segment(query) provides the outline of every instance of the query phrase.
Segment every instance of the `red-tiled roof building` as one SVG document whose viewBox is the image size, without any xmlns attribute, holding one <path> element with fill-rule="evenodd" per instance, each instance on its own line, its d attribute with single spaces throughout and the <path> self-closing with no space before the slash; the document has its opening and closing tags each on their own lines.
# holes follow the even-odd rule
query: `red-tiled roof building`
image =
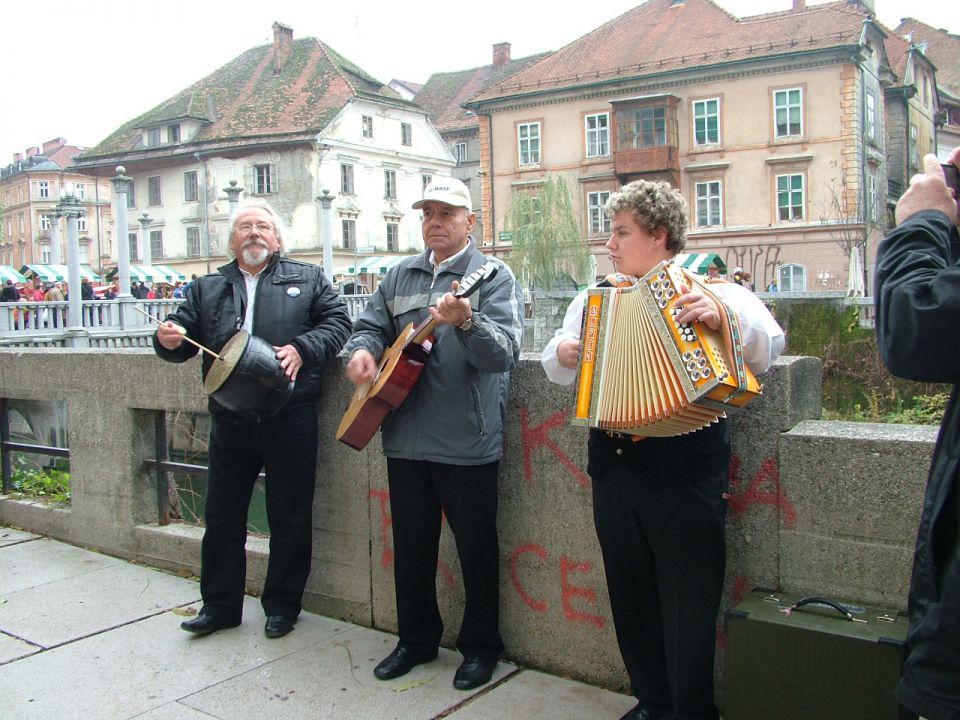
<svg viewBox="0 0 960 720">
<path fill-rule="evenodd" d="M 648 0 L 533 65 L 477 93 L 465 105 L 480 118 L 480 146 L 493 149 L 481 158 L 481 175 L 489 181 L 483 210 L 496 212 L 485 228 L 484 243 L 494 252 L 509 251 L 498 242 L 514 192 L 532 192 L 549 173 L 565 173 L 577 191 L 584 235 L 590 239 L 600 275 L 611 269 L 602 246 L 610 228 L 601 208 L 611 192 L 635 178 L 667 179 L 683 192 L 690 205 L 689 252 L 718 252 L 728 265 L 750 271 L 758 290 L 775 285 L 782 290 L 846 290 L 851 246 L 855 246 L 868 267 L 885 219 L 888 146 L 904 137 L 885 135 L 886 88 L 931 82 L 935 71 L 922 54 L 893 42 L 893 58 L 888 50 L 889 32 L 873 20 L 870 1 L 846 0 L 811 6 L 797 0 L 789 10 L 742 18 L 735 17 L 708 0 Z M 921 153 L 933 148 L 932 111 L 928 127 L 919 127 L 914 143 Z"/>
<path fill-rule="evenodd" d="M 293 29 L 275 22 L 273 44 L 254 47 L 161 104 L 125 124 L 92 149 L 75 158 L 74 168 L 100 176 L 113 176 L 119 164 L 134 181 L 129 198 L 131 261 L 144 253 L 149 239 L 151 260 L 177 266 L 185 274 L 208 271 L 218 265 L 228 242 L 229 202 L 225 191 L 231 181 L 243 188 L 243 196 L 267 198 L 292 229 L 286 242 L 288 253 L 319 263 L 322 259 L 324 227 L 321 196 L 332 197 L 332 240 L 335 268 L 345 270 L 363 257 L 422 250 L 419 222 L 409 210 L 430 175 L 448 173 L 454 161 L 424 112 L 316 38 L 293 39 Z M 150 218 L 149 238 L 139 237 L 135 216 L 146 212 Z"/>
</svg>

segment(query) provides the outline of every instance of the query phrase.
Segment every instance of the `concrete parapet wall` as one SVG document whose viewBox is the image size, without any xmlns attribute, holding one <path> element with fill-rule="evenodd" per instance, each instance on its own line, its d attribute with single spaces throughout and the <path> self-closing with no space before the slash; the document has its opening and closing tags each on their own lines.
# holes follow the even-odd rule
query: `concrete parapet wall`
<svg viewBox="0 0 960 720">
<path fill-rule="evenodd" d="M 765 394 L 733 419 L 734 457 L 730 473 L 728 580 L 724 606 L 733 606 L 752 586 L 763 585 L 803 593 L 835 593 L 844 599 L 904 606 L 907 575 L 934 429 L 820 423 L 820 363 L 815 358 L 781 357 L 763 378 Z M 569 424 L 574 390 L 549 384 L 532 354 L 513 373 L 500 495 L 502 629 L 509 656 L 522 664 L 618 689 L 626 684 L 612 626 L 601 556 L 593 528 L 589 479 L 586 475 L 586 432 Z M 154 419 L 158 410 L 205 411 L 197 359 L 181 365 L 163 363 L 148 350 L 0 349 L 0 397 L 66 401 L 69 424 L 73 501 L 67 510 L 6 498 L 0 499 L 0 522 L 161 567 L 198 572 L 200 528 L 181 525 L 158 526 L 156 478 L 142 463 L 154 455 Z M 331 368 L 319 410 L 320 437 L 313 562 L 306 601 L 308 609 L 395 632 L 389 501 L 384 460 L 378 437 L 361 453 L 336 442 L 333 435 L 351 391 L 337 369 Z M 437 579 L 448 644 L 453 644 L 461 615 L 463 593 L 453 540 L 445 527 Z M 265 575 L 266 539 L 249 539 L 248 588 L 258 593 Z M 684 472 L 684 458 L 677 458 L 677 474 Z"/>
</svg>

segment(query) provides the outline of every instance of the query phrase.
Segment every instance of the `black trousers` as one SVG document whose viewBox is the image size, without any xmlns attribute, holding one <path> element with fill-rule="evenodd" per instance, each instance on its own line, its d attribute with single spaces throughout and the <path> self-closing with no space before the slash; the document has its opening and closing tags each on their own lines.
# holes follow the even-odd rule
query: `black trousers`
<svg viewBox="0 0 960 720">
<path fill-rule="evenodd" d="M 303 594 L 310 568 L 312 545 L 312 510 L 316 471 L 317 439 L 317 417 L 314 403 L 299 403 L 285 408 L 276 416 L 259 421 L 243 419 L 233 415 L 213 414 L 210 437 L 208 483 L 205 510 L 206 527 L 201 550 L 201 592 L 204 604 L 203 611 L 233 622 L 241 621 L 246 569 L 245 547 L 247 516 L 253 485 L 262 467 L 266 473 L 266 507 L 270 531 L 268 571 L 261 599 L 265 614 L 296 618 L 301 609 Z"/>
<path fill-rule="evenodd" d="M 592 479 L 595 525 L 601 547 L 618 644 L 630 679 L 632 692 L 646 709 L 671 720 L 719 720 L 713 697 L 713 672 L 717 619 L 725 571 L 725 519 L 730 447 L 728 422 L 723 421 L 693 434 L 671 438 L 649 438 L 639 441 L 613 438 L 600 431 L 592 431 L 589 443 L 589 468 Z"/>
<path fill-rule="evenodd" d="M 499 546 L 496 526 L 498 462 L 481 465 L 466 466 L 387 458 L 395 562 L 394 566 L 400 643 L 418 653 L 429 654 L 436 650 L 443 635 L 443 622 L 437 605 L 436 580 L 442 512 L 453 531 L 464 582 L 465 604 L 457 645 L 462 654 L 494 658 L 502 652 L 503 644 L 499 630 Z"/>
</svg>

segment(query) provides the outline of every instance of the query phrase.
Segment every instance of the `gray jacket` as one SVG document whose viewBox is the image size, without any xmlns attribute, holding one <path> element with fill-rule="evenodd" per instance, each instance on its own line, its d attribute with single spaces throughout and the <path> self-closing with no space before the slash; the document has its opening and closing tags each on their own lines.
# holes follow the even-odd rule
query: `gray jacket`
<svg viewBox="0 0 960 720">
<path fill-rule="evenodd" d="M 421 376 L 402 405 L 387 418 L 382 427 L 382 445 L 386 457 L 431 461 L 457 465 L 476 465 L 496 461 L 501 457 L 509 372 L 519 359 L 523 324 L 522 290 L 509 268 L 497 259 L 499 272 L 470 296 L 474 324 L 466 332 L 444 323 L 436 327 L 434 344 Z M 366 348 L 378 360 L 410 322 L 416 325 L 430 316 L 427 309 L 451 288 L 451 283 L 476 270 L 491 258 L 478 251 L 471 237 L 468 250 L 434 280 L 428 250 L 391 268 L 356 322 L 353 333 L 340 355 L 346 361 L 357 348 Z"/>
</svg>

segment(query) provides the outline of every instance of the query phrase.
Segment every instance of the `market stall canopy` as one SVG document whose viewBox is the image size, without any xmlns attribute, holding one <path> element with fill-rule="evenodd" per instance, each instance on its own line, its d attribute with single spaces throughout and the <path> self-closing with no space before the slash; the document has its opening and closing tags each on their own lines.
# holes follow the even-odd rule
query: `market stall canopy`
<svg viewBox="0 0 960 720">
<path fill-rule="evenodd" d="M 19 272 L 14 267 L 7 265 L 0 265 L 0 284 L 6 284 L 6 280 L 11 280 L 15 283 L 19 283 L 26 282 L 27 278 Z"/>
<path fill-rule="evenodd" d="M 721 274 L 725 274 L 727 270 L 726 264 L 718 254 L 714 253 L 693 253 L 689 254 L 678 254 L 673 258 L 673 262 L 688 270 L 699 274 L 706 275 L 710 265 L 715 265 L 719 270 Z"/>
<path fill-rule="evenodd" d="M 380 256 L 373 256 L 359 261 L 356 265 L 352 265 L 347 268 L 346 272 L 351 275 L 356 274 L 360 274 L 375 273 L 378 265 L 384 258 Z"/>
<path fill-rule="evenodd" d="M 394 256 L 387 256 L 371 257 L 357 263 L 357 268 L 356 272 L 353 265 L 336 271 L 336 272 L 348 275 L 368 273 L 369 274 L 378 274 L 383 275 L 392 267 L 402 261 L 410 257 L 410 255 L 398 255 Z"/>
<path fill-rule="evenodd" d="M 30 264 L 22 266 L 19 272 L 28 279 L 36 278 L 46 283 L 50 283 L 69 280 L 69 270 L 66 265 L 58 264 Z M 81 279 L 86 278 L 92 282 L 99 281 L 100 277 L 87 265 L 79 265 Z"/>
<path fill-rule="evenodd" d="M 160 282 L 172 284 L 178 280 L 182 281 L 186 279 L 185 275 L 181 273 L 176 269 L 165 265 L 146 265 L 130 264 L 130 277 L 131 281 L 145 282 Z M 116 278 L 119 268 L 110 269 L 106 276 L 108 281 Z"/>
</svg>

